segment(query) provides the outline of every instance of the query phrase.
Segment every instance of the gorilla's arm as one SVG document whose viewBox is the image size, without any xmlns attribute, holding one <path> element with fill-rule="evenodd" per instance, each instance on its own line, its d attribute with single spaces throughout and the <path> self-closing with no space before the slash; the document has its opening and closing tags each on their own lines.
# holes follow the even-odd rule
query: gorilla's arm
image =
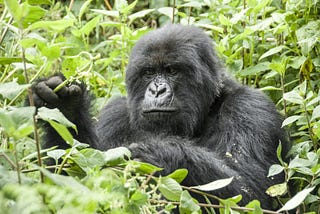
<svg viewBox="0 0 320 214">
<path fill-rule="evenodd" d="M 94 128 L 92 124 L 91 116 L 89 111 L 91 98 L 84 84 L 74 84 L 66 85 L 56 92 L 53 90 L 64 81 L 65 77 L 61 74 L 56 75 L 51 77 L 38 80 L 32 87 L 33 97 L 34 103 L 37 108 L 44 106 L 50 108 L 58 108 L 66 117 L 68 119 L 76 125 L 78 132 L 76 133 L 73 129 L 69 129 L 75 139 L 83 143 L 86 143 L 95 148 L 97 140 Z M 54 146 L 64 149 L 70 147 L 65 142 L 49 124 L 45 123 L 44 127 L 45 131 L 45 143 L 44 147 L 47 148 Z"/>
</svg>

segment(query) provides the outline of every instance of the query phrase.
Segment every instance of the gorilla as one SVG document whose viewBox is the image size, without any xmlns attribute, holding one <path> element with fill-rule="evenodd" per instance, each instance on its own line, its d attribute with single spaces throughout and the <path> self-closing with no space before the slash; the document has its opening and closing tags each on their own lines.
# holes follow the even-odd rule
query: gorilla
<svg viewBox="0 0 320 214">
<path fill-rule="evenodd" d="M 211 40 L 203 31 L 196 27 L 171 24 L 150 32 L 142 37 L 133 48 L 126 72 L 127 97 L 121 97 L 111 100 L 101 111 L 98 122 L 93 123 L 90 111 L 91 96 L 84 84 L 72 83 L 55 92 L 54 88 L 65 80 L 62 74 L 57 74 L 51 77 L 39 80 L 32 86 L 34 102 L 37 107 L 46 106 L 50 108 L 59 108 L 64 115 L 78 127 L 78 133 L 74 133 L 74 138 L 99 150 L 107 150 L 114 147 L 125 146 L 131 150 L 133 157 L 164 168 L 161 174 L 165 175 L 179 168 L 185 168 L 190 172 L 182 184 L 188 186 L 194 186 L 208 183 L 218 179 L 234 177 L 231 184 L 212 193 L 220 197 L 229 197 L 239 194 L 243 196 L 242 205 L 254 199 L 258 199 L 264 208 L 272 209 L 272 200 L 265 192 L 268 187 L 281 181 L 282 177 L 267 178 L 268 170 L 271 165 L 277 163 L 276 151 L 280 141 L 284 147 L 287 143 L 285 132 L 281 128 L 282 120 L 273 103 L 260 91 L 239 84 L 228 75 L 213 49 Z M 46 136 L 45 141 L 46 147 L 57 146 L 67 148 L 68 146 L 48 124 L 45 128 Z"/>
</svg>

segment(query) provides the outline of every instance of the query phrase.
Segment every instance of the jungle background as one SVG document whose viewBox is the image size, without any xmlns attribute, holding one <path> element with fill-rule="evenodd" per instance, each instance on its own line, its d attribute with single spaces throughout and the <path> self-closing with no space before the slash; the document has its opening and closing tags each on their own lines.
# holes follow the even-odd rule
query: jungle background
<svg viewBox="0 0 320 214">
<path fill-rule="evenodd" d="M 284 182 L 271 187 L 266 192 L 283 206 L 278 212 L 287 212 L 296 208 L 296 213 L 320 213 L 320 98 L 319 94 L 320 80 L 320 0 L 152 0 L 148 1 L 104 0 L 55 1 L 51 0 L 0 0 L 0 213 L 169 213 L 178 206 L 180 213 L 202 213 L 201 209 L 211 213 L 277 213 L 269 210 L 261 210 L 259 200 L 254 200 L 244 207 L 236 205 L 242 200 L 239 195 L 229 199 L 221 199 L 206 193 L 206 191 L 221 188 L 229 183 L 230 179 L 219 180 L 199 187 L 186 187 L 179 184 L 187 174 L 186 169 L 180 169 L 167 176 L 157 177 L 153 174 L 160 169 L 147 163 L 130 160 L 130 152 L 125 148 L 117 148 L 107 151 L 97 151 L 73 139 L 69 131 L 76 128 L 59 111 L 42 108 L 36 112 L 34 106 L 24 106 L 32 81 L 61 71 L 67 78 L 66 84 L 71 81 L 84 81 L 96 97 L 93 107 L 94 116 L 114 96 L 126 96 L 124 80 L 125 70 L 132 47 L 141 36 L 151 30 L 170 22 L 201 27 L 213 40 L 216 51 L 232 75 L 244 84 L 264 91 L 274 102 L 284 118 L 283 126 L 287 131 L 293 144 L 286 160 L 280 158 L 281 144 L 278 148 L 279 163 L 270 168 L 268 176 L 285 173 Z M 64 150 L 55 148 L 41 149 L 42 130 L 38 121 L 47 121 L 70 145 L 70 149 Z M 208 199 L 214 197 L 220 204 L 200 204 L 192 198 L 190 194 L 201 194 Z M 56 161 L 56 166 L 46 166 L 46 161 L 50 158 Z M 289 182 L 294 188 L 288 189 Z"/>
</svg>

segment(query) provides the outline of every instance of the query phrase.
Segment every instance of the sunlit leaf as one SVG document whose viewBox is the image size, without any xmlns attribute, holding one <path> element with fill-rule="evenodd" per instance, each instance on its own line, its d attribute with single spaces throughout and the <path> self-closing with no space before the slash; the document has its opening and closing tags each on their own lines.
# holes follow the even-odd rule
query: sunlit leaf
<svg viewBox="0 0 320 214">
<path fill-rule="evenodd" d="M 313 188 L 307 188 L 298 193 L 292 198 L 279 210 L 277 211 L 279 212 L 291 210 L 295 208 L 301 204 L 311 191 L 313 191 L 315 187 L 311 187 Z"/>
<path fill-rule="evenodd" d="M 215 190 L 220 189 L 228 185 L 232 182 L 233 178 L 233 177 L 225 179 L 220 179 L 209 183 L 207 184 L 196 186 L 192 186 L 191 188 L 197 189 L 203 191 L 211 191 Z"/>
<path fill-rule="evenodd" d="M 160 177 L 159 180 L 159 189 L 163 196 L 169 200 L 175 201 L 179 201 L 182 193 L 182 187 L 174 179 L 166 177 Z"/>
</svg>

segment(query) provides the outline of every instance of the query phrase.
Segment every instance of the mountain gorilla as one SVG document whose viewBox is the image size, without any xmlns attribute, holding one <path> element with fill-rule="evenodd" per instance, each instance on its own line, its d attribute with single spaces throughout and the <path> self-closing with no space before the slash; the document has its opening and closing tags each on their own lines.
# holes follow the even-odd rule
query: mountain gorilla
<svg viewBox="0 0 320 214">
<path fill-rule="evenodd" d="M 226 187 L 213 193 L 221 197 L 229 197 L 238 194 L 242 194 L 244 204 L 253 199 L 259 199 L 262 203 L 263 207 L 271 209 L 271 198 L 264 193 L 269 186 L 279 181 L 280 178 L 267 178 L 268 170 L 271 165 L 277 162 L 276 150 L 279 142 L 286 143 L 285 135 L 281 128 L 281 119 L 272 102 L 259 91 L 239 84 L 227 75 L 212 47 L 212 41 L 199 29 L 195 27 L 178 25 L 167 25 L 144 36 L 139 40 L 133 49 L 126 73 L 126 83 L 128 96 L 110 101 L 102 111 L 98 123 L 93 126 L 89 112 L 90 97 L 84 84 L 72 83 L 54 94 L 53 89 L 65 79 L 61 74 L 38 81 L 33 87 L 34 100 L 37 107 L 45 105 L 50 108 L 58 107 L 78 128 L 78 133 L 73 136 L 81 142 L 90 144 L 94 148 L 105 150 L 120 146 L 126 146 L 131 150 L 133 157 L 164 168 L 162 174 L 167 174 L 179 168 L 186 168 L 189 172 L 187 178 L 183 181 L 183 185 L 192 186 L 204 184 L 218 179 L 234 177 L 233 182 Z M 46 147 L 58 145 L 62 148 L 68 147 L 54 130 L 46 126 Z"/>
</svg>

